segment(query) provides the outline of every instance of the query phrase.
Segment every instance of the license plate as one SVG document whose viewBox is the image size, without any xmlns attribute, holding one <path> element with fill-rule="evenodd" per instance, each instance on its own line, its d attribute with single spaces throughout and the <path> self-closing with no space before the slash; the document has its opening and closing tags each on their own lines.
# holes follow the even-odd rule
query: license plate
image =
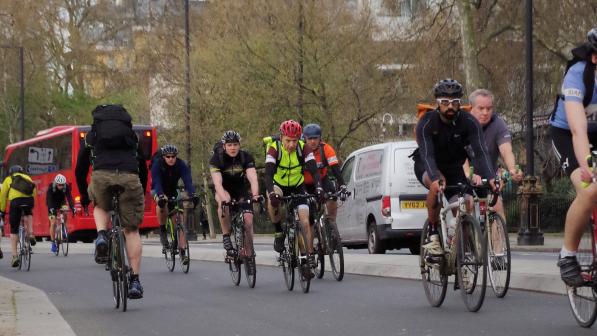
<svg viewBox="0 0 597 336">
<path fill-rule="evenodd" d="M 419 200 L 421 201 L 401 201 L 401 208 L 404 209 L 425 209 L 426 207 L 426 202 L 423 200 Z"/>
</svg>

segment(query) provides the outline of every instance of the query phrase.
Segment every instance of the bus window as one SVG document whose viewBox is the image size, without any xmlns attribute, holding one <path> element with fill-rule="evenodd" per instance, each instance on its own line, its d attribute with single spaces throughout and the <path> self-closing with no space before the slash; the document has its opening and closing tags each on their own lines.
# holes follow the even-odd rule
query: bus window
<svg viewBox="0 0 597 336">
<path fill-rule="evenodd" d="M 9 166 L 17 164 L 22 166 L 28 174 L 32 176 L 44 174 L 62 170 L 67 170 L 71 168 L 71 158 L 72 142 L 70 133 L 32 143 L 27 146 L 17 147 L 9 158 Z"/>
<path fill-rule="evenodd" d="M 146 161 L 151 159 L 152 153 L 152 131 L 150 130 L 144 129 L 146 130 L 137 130 L 136 132 L 138 136 L 139 140 L 139 146 L 141 150 L 143 157 Z"/>
</svg>

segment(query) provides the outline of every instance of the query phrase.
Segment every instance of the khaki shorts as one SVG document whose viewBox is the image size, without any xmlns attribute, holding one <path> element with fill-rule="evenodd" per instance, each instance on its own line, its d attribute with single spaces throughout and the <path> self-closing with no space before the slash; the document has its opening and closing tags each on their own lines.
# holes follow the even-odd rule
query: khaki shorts
<svg viewBox="0 0 597 336">
<path fill-rule="evenodd" d="M 136 230 L 142 221 L 144 213 L 144 195 L 138 174 L 127 172 L 122 172 L 101 170 L 92 172 L 90 185 L 88 189 L 90 199 L 94 202 L 95 206 L 106 211 L 111 210 L 111 203 L 112 195 L 108 192 L 108 188 L 113 185 L 121 185 L 125 190 L 119 197 L 120 218 L 122 227 L 131 230 Z"/>
</svg>

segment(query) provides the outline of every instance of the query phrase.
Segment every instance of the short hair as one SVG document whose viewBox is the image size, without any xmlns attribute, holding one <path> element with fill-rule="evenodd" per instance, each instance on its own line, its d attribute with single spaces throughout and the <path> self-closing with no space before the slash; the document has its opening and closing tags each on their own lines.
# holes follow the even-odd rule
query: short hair
<svg viewBox="0 0 597 336">
<path fill-rule="evenodd" d="M 484 97 L 489 97 L 492 101 L 493 103 L 494 99 L 494 96 L 492 92 L 486 89 L 478 89 L 474 91 L 469 95 L 469 102 L 471 105 L 475 105 L 475 100 L 476 102 L 477 97 L 481 96 Z"/>
</svg>

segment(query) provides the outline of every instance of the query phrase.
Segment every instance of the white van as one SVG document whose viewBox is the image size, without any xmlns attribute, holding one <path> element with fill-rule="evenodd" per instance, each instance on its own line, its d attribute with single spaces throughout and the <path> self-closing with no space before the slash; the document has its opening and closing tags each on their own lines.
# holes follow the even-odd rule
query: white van
<svg viewBox="0 0 597 336">
<path fill-rule="evenodd" d="M 408 248 L 412 254 L 419 254 L 420 235 L 422 227 L 427 217 L 425 202 L 427 191 L 416 179 L 414 171 L 414 162 L 409 156 L 417 146 L 416 141 L 401 141 L 378 144 L 366 147 L 351 153 L 345 161 L 342 168 L 342 175 L 348 189 L 352 194 L 343 204 L 339 204 L 337 219 L 338 228 L 344 245 L 350 248 L 359 248 L 367 246 L 369 253 L 385 253 L 386 250 Z"/>
</svg>

